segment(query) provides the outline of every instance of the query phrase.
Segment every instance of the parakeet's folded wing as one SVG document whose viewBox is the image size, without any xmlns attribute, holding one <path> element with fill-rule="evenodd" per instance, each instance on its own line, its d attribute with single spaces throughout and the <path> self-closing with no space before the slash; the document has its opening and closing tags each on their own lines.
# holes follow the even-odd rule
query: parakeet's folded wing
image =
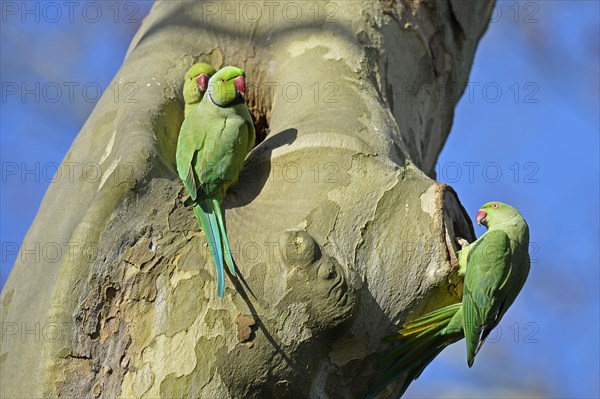
<svg viewBox="0 0 600 399">
<path fill-rule="evenodd" d="M 201 116 L 194 110 L 189 117 L 184 120 L 181 128 L 178 141 L 176 158 L 177 162 L 177 168 L 178 174 L 182 180 L 186 189 L 190 195 L 191 199 L 196 201 L 197 191 L 200 185 L 194 170 L 193 166 L 196 162 L 196 158 L 200 149 L 204 146 L 205 135 L 201 133 Z"/>
<path fill-rule="evenodd" d="M 253 144 L 249 144 L 250 134 L 246 121 L 238 115 L 233 113 L 212 123 L 210 114 L 206 116 L 207 120 L 206 135 L 202 148 L 198 148 L 200 161 L 196 163 L 196 171 L 201 188 L 207 196 L 220 191 L 223 187 L 227 188 L 237 177 L 243 165 L 244 158 L 247 154 L 247 148 Z"/>
<path fill-rule="evenodd" d="M 506 295 L 506 283 L 510 275 L 512 266 L 509 236 L 504 231 L 494 230 L 486 233 L 484 238 L 475 243 L 468 256 L 468 267 L 466 271 L 463 295 L 463 322 L 467 351 L 468 365 L 472 365 L 474 358 L 481 345 L 481 342 L 498 323 L 504 309 L 503 305 Z"/>
</svg>

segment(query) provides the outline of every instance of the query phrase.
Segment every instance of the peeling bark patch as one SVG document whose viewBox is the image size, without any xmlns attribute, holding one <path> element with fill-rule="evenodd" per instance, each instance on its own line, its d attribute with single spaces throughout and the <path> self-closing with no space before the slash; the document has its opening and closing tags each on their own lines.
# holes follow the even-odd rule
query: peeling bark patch
<svg viewBox="0 0 600 399">
<path fill-rule="evenodd" d="M 237 325 L 237 338 L 240 343 L 244 343 L 250 341 L 253 333 L 253 329 L 252 328 L 255 324 L 255 320 L 251 317 L 239 314 L 234 321 Z"/>
<path fill-rule="evenodd" d="M 181 331 L 188 329 L 193 324 L 198 312 L 199 300 L 201 297 L 198 293 L 201 286 L 199 279 L 195 277 L 187 280 L 183 280 L 172 290 L 170 295 L 166 295 L 164 309 L 163 307 L 165 322 L 164 333 L 168 336 L 172 336 Z M 216 317 L 230 317 L 225 311 L 224 314 L 217 315 Z M 170 284 L 163 289 L 169 291 Z"/>
<path fill-rule="evenodd" d="M 134 265 L 141 269 L 141 267 L 152 259 L 155 255 L 150 249 L 151 241 L 146 238 L 141 238 L 134 246 L 129 248 L 125 253 L 122 258 L 126 262 L 130 264 Z"/>
<path fill-rule="evenodd" d="M 177 289 L 169 291 L 169 269 L 173 267 L 174 255 L 186 240 L 182 234 L 163 230 L 167 220 L 168 208 L 158 209 L 143 202 L 157 203 L 165 200 L 174 201 L 177 193 L 167 180 L 154 180 L 144 190 L 143 200 L 131 206 L 128 201 L 123 201 L 122 208 L 117 209 L 107 223 L 108 228 L 104 231 L 97 246 L 99 257 L 90 272 L 74 305 L 75 318 L 82 329 L 73 332 L 61 346 L 55 343 L 53 361 L 46 372 L 51 383 L 51 396 L 77 397 L 119 397 L 125 376 L 133 368 L 143 370 L 144 362 L 138 362 L 138 354 L 146 348 L 154 336 L 162 333 L 162 322 L 171 328 L 180 327 L 185 330 L 193 321 L 196 313 L 198 281 L 184 280 L 190 284 L 177 283 Z M 156 385 L 151 374 L 137 376 L 135 384 L 130 379 L 129 392 L 144 393 L 147 384 Z M 149 370 L 156 376 L 156 369 Z M 147 220 L 155 220 L 151 225 Z M 127 352 L 132 345 L 131 353 Z"/>
<path fill-rule="evenodd" d="M 333 201 L 325 200 L 320 206 L 313 209 L 306 217 L 306 230 L 310 235 L 314 236 L 316 240 L 323 243 L 327 242 L 329 236 L 335 226 L 335 221 L 340 211 L 340 205 Z"/>
<path fill-rule="evenodd" d="M 328 51 L 323 55 L 323 59 L 328 60 L 336 60 L 345 59 L 347 54 L 345 50 L 339 50 L 345 47 L 341 42 L 341 40 L 332 35 L 327 37 L 319 36 L 312 36 L 305 40 L 301 41 L 297 41 L 288 46 L 288 51 L 291 57 L 295 58 L 301 56 L 305 51 L 313 49 L 317 47 L 322 47 Z"/>
<path fill-rule="evenodd" d="M 168 215 L 168 227 L 169 231 L 180 232 L 198 231 L 200 228 L 191 208 L 183 206 L 183 199 L 187 197 L 182 187 L 178 196 L 174 203 L 172 208 Z"/>
<path fill-rule="evenodd" d="M 387 191 L 377 204 L 377 209 L 372 222 L 363 230 L 363 242 L 358 249 L 357 258 L 363 260 L 369 289 L 388 320 L 397 320 L 402 317 L 397 309 L 409 309 L 420 300 L 428 300 L 432 286 L 439 286 L 445 282 L 445 275 L 438 276 L 435 271 L 444 266 L 443 252 L 445 248 L 442 231 L 434 229 L 434 221 L 436 213 L 435 198 L 435 182 L 429 179 L 412 166 L 406 166 L 397 184 Z M 378 313 L 367 316 L 374 323 L 382 323 L 376 319 Z M 382 332 L 373 332 L 373 337 L 381 336 Z M 396 292 L 405 294 L 397 296 Z M 427 294 L 427 299 L 422 298 Z"/>
<path fill-rule="evenodd" d="M 2 299 L 2 307 L 3 309 L 7 309 L 10 305 L 12 301 L 12 298 L 14 293 L 14 289 L 10 288 L 6 288 L 4 293 L 4 297 Z"/>
<path fill-rule="evenodd" d="M 147 363 L 136 373 L 136 377 L 134 381 L 133 388 L 136 397 L 140 397 L 146 392 L 147 392 L 154 383 L 155 377 L 154 373 L 152 372 L 148 363 Z"/>
<path fill-rule="evenodd" d="M 204 318 L 204 322 L 207 328 L 211 330 L 215 329 L 220 324 L 225 323 L 229 316 L 229 312 L 223 309 L 208 309 Z M 229 328 L 229 323 L 224 324 L 225 329 Z"/>
<path fill-rule="evenodd" d="M 64 377 L 61 381 L 57 381 L 55 388 L 57 397 L 98 397 L 107 392 L 109 396 L 117 396 L 120 391 L 119 384 L 125 373 L 126 364 L 122 365 L 121 360 L 129 347 L 131 340 L 127 332 L 125 323 L 116 319 L 111 319 L 101 331 L 99 345 L 90 345 L 89 341 L 82 343 L 89 348 L 89 353 L 75 353 L 67 348 L 63 348 L 57 356 L 60 367 L 60 372 Z"/>
<path fill-rule="evenodd" d="M 352 165 L 348 173 L 352 176 L 349 184 L 330 191 L 327 196 L 329 200 L 339 205 L 340 210 L 336 217 L 334 227 L 328 237 L 328 241 L 332 246 L 342 242 L 351 242 L 351 248 L 357 249 L 362 240 L 362 232 L 367 224 L 375 217 L 378 201 L 384 196 L 387 191 L 398 182 L 393 169 L 381 169 L 382 165 L 378 163 L 377 157 L 358 153 L 352 156 Z M 356 251 L 343 251 L 336 247 L 335 258 L 343 264 L 354 264 L 356 257 Z M 357 190 L 357 186 L 369 187 L 362 190 Z"/>
<path fill-rule="evenodd" d="M 435 196 L 436 185 L 432 184 L 427 189 L 420 197 L 421 208 L 425 213 L 429 214 L 432 219 L 434 219 L 436 213 L 435 202 L 430 200 Z"/>
<path fill-rule="evenodd" d="M 113 146 L 115 141 L 117 130 L 114 130 L 112 135 L 99 162 L 101 164 L 106 160 L 112 151 Z"/>
<path fill-rule="evenodd" d="M 138 398 L 146 392 L 148 397 L 158 397 L 161 383 L 167 376 L 174 374 L 179 377 L 192 373 L 197 364 L 197 357 L 194 349 L 196 345 L 196 338 L 199 334 L 198 330 L 202 324 L 197 320 L 190 329 L 179 332 L 170 337 L 163 335 L 157 336 L 152 343 L 143 350 L 140 361 L 141 367 L 136 370 L 130 370 L 123 380 L 123 396 L 132 395 Z"/>
<path fill-rule="evenodd" d="M 312 334 L 310 330 L 306 326 L 308 321 L 310 318 L 310 314 L 307 310 L 307 305 L 304 303 L 292 303 L 285 314 L 281 316 L 282 321 L 281 322 L 282 327 L 277 331 L 277 335 L 283 344 L 290 345 L 293 343 L 300 343 L 311 338 Z"/>
<path fill-rule="evenodd" d="M 103 174 L 101 178 L 99 186 L 97 190 L 98 191 L 102 188 L 108 179 L 116 169 L 118 166 L 121 159 L 119 156 L 118 158 L 113 161 Z"/>
<path fill-rule="evenodd" d="M 332 364 L 340 367 L 350 362 L 350 361 L 364 358 L 368 353 L 368 335 L 364 335 L 356 339 L 334 344 L 329 354 L 329 358 Z"/>
</svg>

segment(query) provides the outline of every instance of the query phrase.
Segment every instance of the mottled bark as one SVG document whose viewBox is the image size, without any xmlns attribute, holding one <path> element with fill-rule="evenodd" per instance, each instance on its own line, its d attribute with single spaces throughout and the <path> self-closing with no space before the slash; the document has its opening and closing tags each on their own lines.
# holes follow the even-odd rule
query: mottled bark
<svg viewBox="0 0 600 399">
<path fill-rule="evenodd" d="M 434 165 L 450 129 L 455 105 L 465 87 L 477 42 L 485 30 L 491 8 L 486 1 L 383 1 L 296 2 L 294 6 L 275 2 L 157 2 L 133 41 L 125 62 L 114 80 L 125 90 L 117 99 L 112 91 L 102 97 L 63 161 L 63 165 L 97 165 L 100 173 L 90 177 L 90 169 L 75 170 L 74 179 L 62 179 L 51 185 L 23 245 L 30 248 L 59 242 L 65 249 L 60 260 L 20 255 L 2 294 L 2 397 L 62 397 L 143 398 L 360 397 L 374 379 L 374 361 L 386 347 L 380 340 L 407 316 L 458 300 L 461 288 L 454 274 L 454 236 L 473 238 L 471 222 L 451 189 L 432 180 Z M 175 172 L 175 146 L 183 115 L 181 95 L 183 73 L 195 60 L 245 68 L 249 83 L 248 102 L 262 137 L 267 137 L 251 152 L 239 183 L 229 191 L 225 204 L 227 227 L 241 276 L 227 279 L 225 300 L 217 300 L 213 265 L 193 213 L 183 205 L 184 189 Z M 127 87 L 139 89 L 129 96 Z"/>
</svg>

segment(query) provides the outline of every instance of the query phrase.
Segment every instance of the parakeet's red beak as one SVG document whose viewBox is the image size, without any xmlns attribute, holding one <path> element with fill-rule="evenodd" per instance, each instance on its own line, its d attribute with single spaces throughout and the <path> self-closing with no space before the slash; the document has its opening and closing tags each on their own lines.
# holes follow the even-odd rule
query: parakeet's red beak
<svg viewBox="0 0 600 399">
<path fill-rule="evenodd" d="M 241 94 L 245 94 L 246 88 L 245 81 L 245 77 L 243 76 L 239 76 L 234 79 L 234 85 L 237 91 L 241 93 Z"/>
<path fill-rule="evenodd" d="M 477 214 L 476 215 L 476 223 L 479 225 L 483 224 L 483 225 L 487 227 L 487 212 L 483 210 L 479 210 Z"/>
<path fill-rule="evenodd" d="M 209 76 L 205 74 L 200 74 L 196 80 L 198 86 L 201 92 L 206 92 L 208 85 L 209 80 Z"/>
</svg>

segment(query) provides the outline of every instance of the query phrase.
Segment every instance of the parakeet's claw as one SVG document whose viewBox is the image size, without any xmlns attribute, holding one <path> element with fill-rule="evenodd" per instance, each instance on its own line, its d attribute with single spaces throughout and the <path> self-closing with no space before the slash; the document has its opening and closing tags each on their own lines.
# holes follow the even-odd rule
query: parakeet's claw
<svg viewBox="0 0 600 399">
<path fill-rule="evenodd" d="M 456 240 L 457 244 L 463 249 L 469 245 L 469 243 L 466 239 L 459 237 L 457 237 Z"/>
</svg>

